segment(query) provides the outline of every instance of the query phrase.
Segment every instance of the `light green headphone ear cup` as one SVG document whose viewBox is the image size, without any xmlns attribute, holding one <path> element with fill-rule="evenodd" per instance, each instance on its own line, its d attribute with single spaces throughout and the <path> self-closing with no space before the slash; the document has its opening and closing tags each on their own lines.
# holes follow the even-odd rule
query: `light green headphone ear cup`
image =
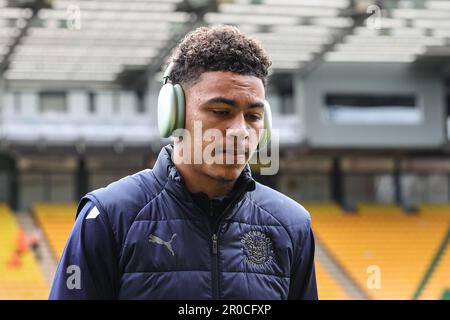
<svg viewBox="0 0 450 320">
<path fill-rule="evenodd" d="M 184 92 L 180 84 L 176 84 L 173 86 L 177 102 L 176 107 L 176 111 L 177 111 L 176 115 L 176 119 L 174 131 L 176 129 L 184 128 L 185 126 L 185 112 L 186 108 L 185 103 L 185 99 Z"/>
<path fill-rule="evenodd" d="M 169 137 L 173 131 L 176 123 L 177 115 L 177 99 L 174 87 L 172 84 L 168 83 L 164 84 L 159 93 L 158 100 L 158 127 L 160 135 L 165 138 Z"/>
<path fill-rule="evenodd" d="M 272 133 L 272 115 L 270 105 L 265 99 L 264 103 L 265 107 L 264 116 L 264 127 L 265 131 L 263 135 L 262 135 L 260 139 L 258 148 L 261 149 L 267 146 L 271 139 Z"/>
</svg>

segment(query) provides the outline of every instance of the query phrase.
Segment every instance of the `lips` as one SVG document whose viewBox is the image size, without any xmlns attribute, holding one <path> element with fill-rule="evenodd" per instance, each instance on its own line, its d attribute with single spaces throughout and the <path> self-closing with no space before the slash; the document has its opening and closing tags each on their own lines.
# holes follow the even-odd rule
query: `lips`
<svg viewBox="0 0 450 320">
<path fill-rule="evenodd" d="M 227 156 L 234 157 L 243 156 L 247 158 L 249 155 L 249 148 L 247 147 L 242 146 L 242 148 L 231 148 L 227 149 L 225 146 L 221 147 L 222 146 L 218 146 L 212 150 L 212 155 L 214 156 L 217 154 L 216 151 L 220 152 L 218 154 L 226 155 Z"/>
</svg>

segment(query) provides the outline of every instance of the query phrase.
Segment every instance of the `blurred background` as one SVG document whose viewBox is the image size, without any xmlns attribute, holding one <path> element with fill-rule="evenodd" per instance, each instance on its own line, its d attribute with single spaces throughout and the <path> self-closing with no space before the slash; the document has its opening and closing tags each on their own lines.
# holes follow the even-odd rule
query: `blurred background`
<svg viewBox="0 0 450 320">
<path fill-rule="evenodd" d="M 361 0 L 102 0 L 76 1 L 0 0 L 0 299 L 46 299 L 56 266 L 74 221 L 77 202 L 85 193 L 142 169 L 151 168 L 161 147 L 169 142 L 159 138 L 156 121 L 156 105 L 163 65 L 177 42 L 188 32 L 201 25 L 232 24 L 261 41 L 274 60 L 267 97 L 272 107 L 274 127 L 280 130 L 280 170 L 275 176 L 260 176 L 254 165 L 256 179 L 288 195 L 305 206 L 311 213 L 316 240 L 316 263 L 319 297 L 323 299 L 450 299 L 450 1 L 434 0 L 365 1 Z"/>
</svg>

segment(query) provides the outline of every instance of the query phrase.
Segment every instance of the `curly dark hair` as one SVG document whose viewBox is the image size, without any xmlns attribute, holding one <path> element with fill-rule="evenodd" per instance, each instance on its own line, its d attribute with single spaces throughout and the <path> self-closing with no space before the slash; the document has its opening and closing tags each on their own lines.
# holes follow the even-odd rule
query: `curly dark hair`
<svg viewBox="0 0 450 320">
<path fill-rule="evenodd" d="M 183 85 L 193 85 L 199 78 L 203 72 L 212 71 L 230 71 L 238 74 L 255 76 L 262 80 L 265 87 L 267 83 L 268 71 L 272 63 L 265 50 L 260 43 L 244 34 L 237 27 L 225 25 L 227 26 L 200 27 L 187 34 L 175 49 L 174 53 L 169 61 L 173 61 L 175 64 L 170 77 L 171 81 Z"/>
</svg>

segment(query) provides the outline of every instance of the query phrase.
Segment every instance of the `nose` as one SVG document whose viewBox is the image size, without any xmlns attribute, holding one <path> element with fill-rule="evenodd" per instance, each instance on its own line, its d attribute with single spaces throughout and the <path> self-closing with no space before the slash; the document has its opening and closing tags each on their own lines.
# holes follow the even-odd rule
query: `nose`
<svg viewBox="0 0 450 320">
<path fill-rule="evenodd" d="M 249 129 L 244 116 L 242 113 L 240 113 L 234 117 L 226 130 L 226 134 L 228 139 L 237 139 L 238 142 L 241 141 L 248 139 L 249 135 Z"/>
</svg>

